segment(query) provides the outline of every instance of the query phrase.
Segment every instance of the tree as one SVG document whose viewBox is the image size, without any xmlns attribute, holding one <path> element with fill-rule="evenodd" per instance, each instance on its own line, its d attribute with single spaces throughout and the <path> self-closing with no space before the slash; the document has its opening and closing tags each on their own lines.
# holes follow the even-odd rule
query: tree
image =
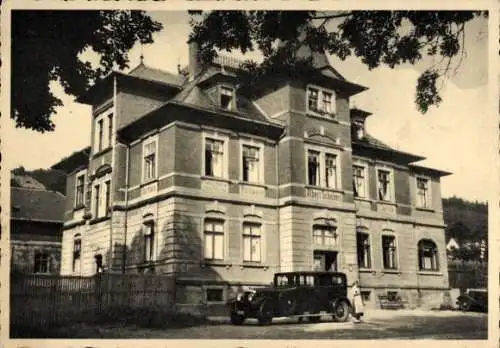
<svg viewBox="0 0 500 348">
<path fill-rule="evenodd" d="M 154 21 L 142 11 L 25 11 L 17 10 L 12 12 L 12 54 L 11 117 L 16 121 L 16 126 L 32 129 L 39 132 L 52 131 L 56 125 L 50 120 L 57 107 L 62 105 L 62 101 L 50 91 L 49 85 L 50 81 L 58 81 L 68 95 L 78 96 L 88 89 L 96 80 L 106 75 L 116 66 L 120 69 L 128 67 L 128 52 L 137 41 L 143 44 L 152 43 L 152 34 L 162 29 L 162 25 Z M 100 56 L 100 66 L 95 68 L 89 63 L 81 60 L 81 54 L 88 49 L 92 50 Z"/>
<path fill-rule="evenodd" d="M 200 58 L 205 62 L 209 62 L 216 56 L 218 51 L 238 49 L 245 53 L 256 48 L 261 51 L 264 57 L 262 64 L 258 65 L 254 62 L 247 60 L 242 66 L 246 72 L 243 76 L 247 85 L 251 85 L 266 75 L 282 71 L 304 73 L 310 68 L 311 61 L 296 55 L 297 48 L 304 43 L 310 46 L 311 50 L 318 52 L 326 52 L 343 59 L 355 53 L 370 70 L 383 64 L 393 68 L 405 63 L 415 64 L 426 56 L 439 58 L 439 62 L 425 70 L 417 80 L 415 102 L 420 113 L 426 113 L 431 105 L 438 106 L 441 101 L 438 84 L 452 69 L 453 59 L 458 59 L 455 69 L 459 67 L 464 45 L 464 30 L 466 23 L 478 16 L 486 16 L 487 12 L 457 11 L 347 11 L 336 12 L 300 11 L 214 11 L 206 13 L 199 11 L 191 11 L 191 25 L 193 30 L 190 39 L 199 43 L 201 48 Z"/>
</svg>

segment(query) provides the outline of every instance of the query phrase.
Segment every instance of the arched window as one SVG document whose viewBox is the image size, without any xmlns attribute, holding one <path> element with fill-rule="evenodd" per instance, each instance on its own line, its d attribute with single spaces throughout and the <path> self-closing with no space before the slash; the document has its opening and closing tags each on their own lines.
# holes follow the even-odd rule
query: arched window
<svg viewBox="0 0 500 348">
<path fill-rule="evenodd" d="M 155 248 L 155 233 L 154 214 L 146 214 L 143 218 L 143 223 L 144 253 L 144 262 L 150 262 L 154 261 L 155 253 L 154 254 Z"/>
<path fill-rule="evenodd" d="M 421 239 L 418 244 L 419 256 L 419 269 L 426 271 L 435 271 L 439 270 L 438 256 L 438 252 L 436 244 L 431 240 L 425 239 Z"/>
</svg>

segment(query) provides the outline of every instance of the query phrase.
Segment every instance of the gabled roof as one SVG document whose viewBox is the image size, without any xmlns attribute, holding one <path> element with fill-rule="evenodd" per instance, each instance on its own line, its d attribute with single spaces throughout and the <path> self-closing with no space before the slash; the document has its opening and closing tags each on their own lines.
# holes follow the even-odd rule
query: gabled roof
<svg viewBox="0 0 500 348">
<path fill-rule="evenodd" d="M 71 173 L 78 168 L 89 165 L 88 164 L 91 148 L 89 146 L 81 150 L 73 152 L 72 154 L 62 159 L 58 162 L 50 167 L 51 169 L 63 171 L 67 174 Z"/>
<path fill-rule="evenodd" d="M 50 191 L 34 189 L 11 187 L 11 220 L 18 220 L 57 223 L 63 223 L 64 219 L 65 201 L 65 196 L 55 191 Z"/>
</svg>

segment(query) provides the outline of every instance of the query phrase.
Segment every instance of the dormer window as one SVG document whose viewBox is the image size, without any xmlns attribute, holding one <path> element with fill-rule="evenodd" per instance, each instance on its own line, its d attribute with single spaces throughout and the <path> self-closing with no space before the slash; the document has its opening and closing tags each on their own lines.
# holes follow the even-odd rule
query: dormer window
<svg viewBox="0 0 500 348">
<path fill-rule="evenodd" d="M 355 141 L 356 140 L 360 140 L 364 138 L 365 134 L 364 129 L 364 125 L 361 123 L 355 122 L 352 124 L 352 128 L 353 132 L 352 135 Z"/>
<path fill-rule="evenodd" d="M 335 106 L 335 91 L 329 90 L 316 86 L 309 86 L 307 89 L 307 111 L 312 113 L 321 114 L 335 114 L 336 110 Z"/>
<path fill-rule="evenodd" d="M 221 87 L 220 90 L 220 102 L 221 108 L 225 109 L 226 110 L 233 110 L 234 108 L 235 103 L 234 90 L 233 88 L 225 87 Z"/>
</svg>

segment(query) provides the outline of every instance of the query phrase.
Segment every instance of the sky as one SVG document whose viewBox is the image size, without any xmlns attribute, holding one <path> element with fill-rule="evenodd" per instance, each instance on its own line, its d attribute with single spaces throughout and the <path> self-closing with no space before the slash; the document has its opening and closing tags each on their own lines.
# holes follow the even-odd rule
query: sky
<svg viewBox="0 0 500 348">
<path fill-rule="evenodd" d="M 367 120 L 367 132 L 385 143 L 399 149 L 428 158 L 419 164 L 449 171 L 454 174 L 442 179 L 442 197 L 450 197 L 454 195 L 470 200 L 486 201 L 490 198 L 493 179 L 491 163 L 496 162 L 496 140 L 497 120 L 488 114 L 488 53 L 487 20 L 477 19 L 467 25 L 465 40 L 465 54 L 459 69 L 443 84 L 441 92 L 443 101 L 438 108 L 433 108 L 424 115 L 418 112 L 414 103 L 416 81 L 421 72 L 434 63 L 427 60 L 415 66 L 407 65 L 392 69 L 380 67 L 370 71 L 355 56 L 342 61 L 335 57 L 330 57 L 331 64 L 348 80 L 365 86 L 370 89 L 351 99 L 351 105 L 373 113 Z M 16 149 L 8 162 L 11 167 L 23 166 L 27 169 L 48 168 L 67 155 L 90 145 L 91 107 L 75 103 L 73 96 L 65 95 L 56 82 L 50 86 L 56 95 L 62 99 L 64 106 L 59 108 L 53 119 L 56 126 L 56 131 L 43 134 L 16 128 L 12 119 L 8 126 L 10 136 L 7 143 L 8 149 Z M 139 63 L 139 56 L 143 53 L 145 65 L 174 72 L 179 64 L 188 65 L 188 47 L 186 43 L 190 30 L 187 12 L 150 12 L 151 16 L 164 24 L 164 30 L 154 35 L 154 44 L 141 47 L 137 45 L 130 51 L 131 69 Z M 92 54 L 87 54 L 88 59 L 93 60 Z"/>
</svg>

